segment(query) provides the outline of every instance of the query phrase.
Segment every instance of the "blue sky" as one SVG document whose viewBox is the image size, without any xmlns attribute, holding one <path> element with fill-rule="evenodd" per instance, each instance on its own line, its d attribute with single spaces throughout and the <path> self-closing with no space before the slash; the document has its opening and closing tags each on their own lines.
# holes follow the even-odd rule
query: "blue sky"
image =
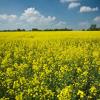
<svg viewBox="0 0 100 100">
<path fill-rule="evenodd" d="M 76 29 L 88 28 L 91 24 L 97 24 L 98 27 L 100 27 L 100 0 L 0 0 L 0 30 L 6 29 L 10 29 L 25 28 L 25 29 L 38 28 L 44 29 L 45 28 L 64 28 L 66 27 Z"/>
</svg>

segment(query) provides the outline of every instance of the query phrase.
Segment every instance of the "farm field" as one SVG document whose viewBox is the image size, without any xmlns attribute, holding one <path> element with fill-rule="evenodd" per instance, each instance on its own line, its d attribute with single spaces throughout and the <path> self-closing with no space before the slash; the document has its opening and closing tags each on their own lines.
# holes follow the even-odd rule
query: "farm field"
<svg viewBox="0 0 100 100">
<path fill-rule="evenodd" d="M 100 98 L 100 32 L 92 31 L 67 31 L 69 32 L 63 31 L 39 31 L 35 32 L 0 32 L 0 100 L 99 100 Z"/>
</svg>

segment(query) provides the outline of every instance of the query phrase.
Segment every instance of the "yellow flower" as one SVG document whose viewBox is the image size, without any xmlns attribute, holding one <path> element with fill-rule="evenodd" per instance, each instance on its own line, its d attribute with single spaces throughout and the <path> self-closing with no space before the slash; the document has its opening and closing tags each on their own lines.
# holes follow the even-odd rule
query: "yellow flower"
<svg viewBox="0 0 100 100">
<path fill-rule="evenodd" d="M 78 91 L 77 95 L 81 96 L 79 97 L 82 98 L 86 95 L 85 94 L 83 91 L 79 90 Z"/>
<path fill-rule="evenodd" d="M 93 54 L 94 57 L 98 57 L 99 56 L 99 52 L 98 51 L 94 51 Z"/>
<path fill-rule="evenodd" d="M 83 73 L 84 76 L 87 76 L 88 74 L 87 70 L 86 72 L 85 70 Z"/>
<path fill-rule="evenodd" d="M 96 86 L 92 86 L 90 89 L 90 92 L 94 95 L 95 95 L 97 91 L 95 87 Z"/>
<path fill-rule="evenodd" d="M 59 100 L 71 100 L 71 97 L 72 93 L 71 95 L 72 91 L 72 86 L 67 86 L 63 89 L 62 89 L 61 93 L 58 95 L 57 96 Z"/>
<path fill-rule="evenodd" d="M 92 96 L 88 96 L 88 99 L 92 99 Z"/>
<path fill-rule="evenodd" d="M 80 73 L 82 71 L 81 68 L 77 68 L 77 73 Z"/>
</svg>

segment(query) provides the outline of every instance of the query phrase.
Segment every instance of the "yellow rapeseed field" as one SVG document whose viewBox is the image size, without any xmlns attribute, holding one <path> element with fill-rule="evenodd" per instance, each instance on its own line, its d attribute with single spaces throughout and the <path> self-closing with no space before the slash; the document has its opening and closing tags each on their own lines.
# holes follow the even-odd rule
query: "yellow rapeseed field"
<svg viewBox="0 0 100 100">
<path fill-rule="evenodd" d="M 69 32 L 63 31 L 38 31 L 34 32 L 0 32 L 0 100 L 99 100 L 100 98 L 100 32 L 92 31 L 93 32 L 87 31 L 67 31 Z"/>
</svg>

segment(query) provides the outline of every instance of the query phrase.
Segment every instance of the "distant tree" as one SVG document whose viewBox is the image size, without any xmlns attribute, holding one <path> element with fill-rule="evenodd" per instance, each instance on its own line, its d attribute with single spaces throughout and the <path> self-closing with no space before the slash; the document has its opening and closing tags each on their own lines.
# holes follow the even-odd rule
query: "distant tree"
<svg viewBox="0 0 100 100">
<path fill-rule="evenodd" d="M 15 31 L 25 31 L 25 29 L 18 29 Z"/>
<path fill-rule="evenodd" d="M 32 31 L 38 31 L 40 30 L 36 28 L 32 28 Z"/>
<path fill-rule="evenodd" d="M 82 31 L 86 31 L 86 29 L 82 29 Z"/>
<path fill-rule="evenodd" d="M 22 31 L 27 31 L 24 29 L 22 29 Z"/>
<path fill-rule="evenodd" d="M 90 27 L 90 30 L 96 30 L 97 28 L 96 24 L 92 24 Z"/>
<path fill-rule="evenodd" d="M 100 29 L 99 27 L 98 29 L 96 24 L 92 24 L 88 30 L 89 31 L 100 31 Z"/>
<path fill-rule="evenodd" d="M 21 29 L 17 29 L 17 31 L 21 31 Z"/>
</svg>

